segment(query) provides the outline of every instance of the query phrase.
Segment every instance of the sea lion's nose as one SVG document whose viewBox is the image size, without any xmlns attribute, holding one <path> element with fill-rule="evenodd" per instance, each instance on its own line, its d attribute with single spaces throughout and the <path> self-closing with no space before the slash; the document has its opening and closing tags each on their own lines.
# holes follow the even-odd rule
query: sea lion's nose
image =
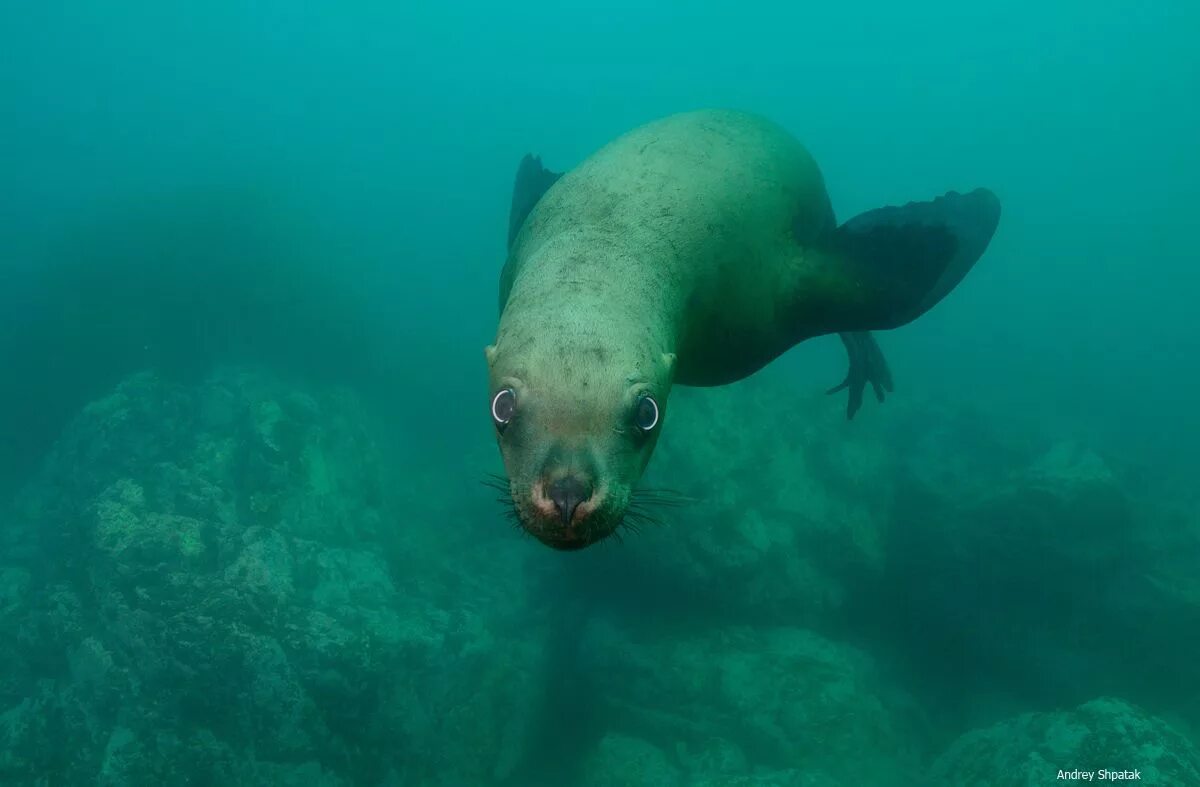
<svg viewBox="0 0 1200 787">
<path fill-rule="evenodd" d="M 593 490 L 591 484 L 584 481 L 576 476 L 572 475 L 560 478 L 552 482 L 547 489 L 548 496 L 555 506 L 563 525 L 569 525 L 578 506 L 590 498 Z"/>
</svg>

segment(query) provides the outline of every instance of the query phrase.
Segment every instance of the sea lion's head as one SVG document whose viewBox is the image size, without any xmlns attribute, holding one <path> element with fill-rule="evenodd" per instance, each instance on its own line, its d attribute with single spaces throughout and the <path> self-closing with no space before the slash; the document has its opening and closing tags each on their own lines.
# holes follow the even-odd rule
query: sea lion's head
<svg viewBox="0 0 1200 787">
<path fill-rule="evenodd" d="M 615 534 L 629 515 L 635 489 L 661 432 L 675 364 L 674 354 L 584 342 L 563 342 L 562 337 L 548 336 L 544 340 L 506 341 L 502 338 L 486 350 L 489 367 L 488 409 L 508 475 L 507 491 L 520 526 L 548 546 L 564 550 L 580 549 Z"/>
</svg>

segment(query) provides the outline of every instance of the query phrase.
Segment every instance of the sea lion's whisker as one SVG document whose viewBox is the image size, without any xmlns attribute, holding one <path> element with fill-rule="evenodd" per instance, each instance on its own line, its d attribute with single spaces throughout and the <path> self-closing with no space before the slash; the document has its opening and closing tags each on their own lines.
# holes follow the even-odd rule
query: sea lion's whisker
<svg viewBox="0 0 1200 787">
<path fill-rule="evenodd" d="M 647 509 L 679 509 L 689 507 L 688 503 L 648 500 L 642 500 L 637 503 Z"/>
<path fill-rule="evenodd" d="M 636 518 L 629 521 L 635 531 L 640 532 L 645 528 L 662 528 L 664 524 L 660 521 L 648 518 Z"/>
<path fill-rule="evenodd" d="M 653 509 L 653 504 L 648 504 L 644 502 L 632 502 L 626 506 L 626 511 L 630 513 L 647 515 L 651 513 Z"/>
<path fill-rule="evenodd" d="M 675 501 L 683 503 L 688 503 L 697 502 L 696 498 L 691 497 L 678 493 L 673 493 L 657 491 L 634 490 L 632 497 L 636 499 L 660 500 L 665 501 Z"/>
<path fill-rule="evenodd" d="M 622 521 L 622 526 L 629 528 L 633 532 L 640 533 L 643 526 L 662 527 L 663 523 L 656 517 L 644 511 L 634 508 L 626 509 L 626 514 Z"/>
<path fill-rule="evenodd" d="M 495 500 L 506 507 L 505 514 L 519 523 L 519 517 L 515 509 L 515 502 L 512 495 L 511 486 L 507 480 L 495 474 L 488 473 L 481 481 L 482 485 L 499 493 Z"/>
<path fill-rule="evenodd" d="M 521 518 L 512 494 L 511 486 L 506 478 L 492 473 L 487 473 L 481 481 L 482 485 L 499 493 L 493 500 L 503 506 L 502 515 L 511 527 L 519 531 L 524 535 L 530 535 L 522 525 Z"/>
<path fill-rule="evenodd" d="M 635 503 L 625 507 L 625 511 L 626 515 L 635 517 L 657 524 L 661 524 L 658 514 L 650 507 L 645 504 Z"/>
<path fill-rule="evenodd" d="M 696 503 L 697 499 L 685 495 L 673 489 L 648 487 L 632 490 L 632 503 L 668 508 L 675 508 L 682 507 Z"/>
</svg>

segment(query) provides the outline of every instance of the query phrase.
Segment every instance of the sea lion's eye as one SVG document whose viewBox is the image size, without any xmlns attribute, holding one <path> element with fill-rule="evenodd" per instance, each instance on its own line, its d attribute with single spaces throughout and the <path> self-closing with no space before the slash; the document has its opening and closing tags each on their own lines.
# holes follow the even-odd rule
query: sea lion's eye
<svg viewBox="0 0 1200 787">
<path fill-rule="evenodd" d="M 497 428 L 502 429 L 510 422 L 515 412 L 516 397 L 513 389 L 507 388 L 498 392 L 493 398 L 491 404 L 491 413 Z"/>
<path fill-rule="evenodd" d="M 650 432 L 659 422 L 660 414 L 658 405 L 654 398 L 648 395 L 642 395 L 637 401 L 634 411 L 634 421 L 636 426 L 643 432 Z"/>
</svg>

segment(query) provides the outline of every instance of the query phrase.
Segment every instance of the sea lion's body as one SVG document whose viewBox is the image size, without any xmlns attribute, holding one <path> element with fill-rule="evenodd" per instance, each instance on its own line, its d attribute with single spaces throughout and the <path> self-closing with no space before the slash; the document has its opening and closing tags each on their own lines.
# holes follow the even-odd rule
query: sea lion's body
<svg viewBox="0 0 1200 787">
<path fill-rule="evenodd" d="M 561 177 L 542 168 L 539 160 L 526 156 L 517 175 L 509 234 L 509 253 L 500 281 L 501 316 L 495 343 L 488 348 L 493 413 L 516 514 L 525 528 L 553 547 L 579 548 L 614 533 L 630 512 L 637 513 L 636 484 L 654 447 L 671 385 L 720 385 L 744 378 L 807 337 L 840 332 L 850 357 L 850 416 L 869 382 L 880 396 L 891 378 L 869 331 L 897 327 L 920 315 L 948 293 L 983 253 L 999 218 L 998 201 L 984 190 L 868 212 L 838 227 L 819 169 L 802 145 L 782 128 L 758 116 L 728 111 L 699 111 L 668 117 L 622 135 Z"/>
<path fill-rule="evenodd" d="M 619 333 L 654 334 L 664 351 L 678 354 L 675 382 L 687 385 L 720 385 L 747 376 L 801 340 L 791 313 L 778 308 L 812 266 L 806 257 L 818 254 L 805 245 L 835 230 L 834 216 L 819 169 L 804 148 L 780 127 L 762 118 L 735 112 L 707 111 L 673 116 L 639 128 L 616 139 L 559 180 L 533 208 L 514 244 L 504 277 L 511 290 L 501 292 L 506 317 L 514 309 L 547 326 L 565 313 L 597 308 L 604 318 L 595 326 Z"/>
</svg>

